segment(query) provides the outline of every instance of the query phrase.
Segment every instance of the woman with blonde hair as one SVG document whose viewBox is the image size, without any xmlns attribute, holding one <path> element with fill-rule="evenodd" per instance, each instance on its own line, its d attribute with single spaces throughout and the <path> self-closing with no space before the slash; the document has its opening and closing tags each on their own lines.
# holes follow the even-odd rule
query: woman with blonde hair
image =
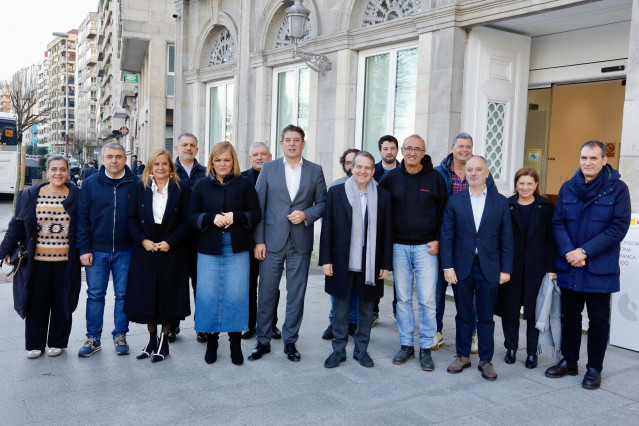
<svg viewBox="0 0 639 426">
<path fill-rule="evenodd" d="M 207 177 L 199 181 L 194 187 L 189 209 L 189 221 L 198 234 L 197 250 L 198 254 L 197 270 L 198 286 L 195 302 L 195 331 L 209 333 L 205 361 L 210 364 L 217 360 L 218 338 L 220 332 L 229 332 L 231 359 L 235 365 L 243 365 L 243 355 L 241 349 L 241 332 L 248 329 L 249 257 L 249 250 L 253 250 L 254 242 L 251 230 L 260 220 L 261 214 L 256 192 L 252 180 L 241 175 L 236 153 L 231 143 L 227 141 L 213 145 L 207 164 Z"/>
<path fill-rule="evenodd" d="M 152 362 L 163 361 L 169 354 L 168 333 L 173 323 L 190 315 L 188 261 L 188 251 L 184 242 L 189 232 L 189 228 L 186 217 L 190 195 L 189 186 L 179 184 L 175 166 L 168 151 L 164 150 L 157 150 L 152 152 L 142 175 L 141 181 L 137 182 L 133 194 L 134 199 L 129 204 L 127 227 L 134 242 L 131 257 L 124 308 L 131 321 L 147 325 L 149 333 L 148 342 L 137 357 L 139 359 L 151 358 Z M 158 338 L 157 324 L 162 324 L 161 334 Z"/>
<path fill-rule="evenodd" d="M 15 309 L 25 321 L 25 334 L 27 357 L 32 359 L 39 358 L 48 344 L 47 354 L 51 357 L 59 356 L 67 346 L 71 329 L 72 315 L 77 306 L 81 282 L 81 266 L 76 242 L 77 208 L 80 189 L 68 180 L 68 160 L 60 155 L 50 155 L 45 163 L 49 181 L 24 190 L 19 194 L 14 216 L 10 222 L 0 248 L 0 257 L 5 263 L 14 267 L 13 285 Z"/>
</svg>

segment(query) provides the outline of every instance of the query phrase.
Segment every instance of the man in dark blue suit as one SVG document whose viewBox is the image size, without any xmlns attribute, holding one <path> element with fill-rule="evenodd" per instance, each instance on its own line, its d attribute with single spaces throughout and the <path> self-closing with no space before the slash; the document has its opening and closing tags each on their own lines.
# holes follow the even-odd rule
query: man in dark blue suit
<svg viewBox="0 0 639 426">
<path fill-rule="evenodd" d="M 486 380 L 496 380 L 497 375 L 491 362 L 494 351 L 494 323 L 493 316 L 499 285 L 509 280 L 513 261 L 513 244 L 511 220 L 507 199 L 499 194 L 495 186 L 487 187 L 486 180 L 490 174 L 485 158 L 473 155 L 466 163 L 466 177 L 469 188 L 450 197 L 443 216 L 440 242 L 442 267 L 445 279 L 453 288 L 457 312 L 456 319 L 456 349 L 457 355 L 454 362 L 446 369 L 450 373 L 455 374 L 470 366 L 470 353 L 473 328 L 473 299 L 475 298 L 478 318 L 477 329 L 479 340 L 479 369 Z"/>
</svg>

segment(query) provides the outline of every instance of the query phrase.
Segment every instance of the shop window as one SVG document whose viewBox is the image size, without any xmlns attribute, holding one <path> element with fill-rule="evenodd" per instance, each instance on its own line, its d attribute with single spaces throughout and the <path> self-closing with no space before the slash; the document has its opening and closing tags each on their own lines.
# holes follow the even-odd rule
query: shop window
<svg viewBox="0 0 639 426">
<path fill-rule="evenodd" d="M 272 137 L 274 151 L 277 158 L 283 155 L 279 143 L 281 136 L 281 132 L 287 125 L 292 124 L 299 126 L 306 132 L 308 130 L 309 118 L 310 74 L 310 69 L 305 66 L 299 66 L 274 72 L 274 92 L 273 101 L 274 121 Z"/>
<path fill-rule="evenodd" d="M 208 153 L 211 147 L 216 143 L 227 140 L 233 142 L 233 131 L 234 119 L 233 115 L 234 97 L 234 84 L 233 80 L 222 82 L 207 85 L 207 141 L 206 152 Z"/>
<path fill-rule="evenodd" d="M 378 141 L 380 137 L 386 134 L 394 135 L 400 142 L 414 132 L 417 77 L 417 63 L 418 55 L 417 48 L 411 47 L 403 47 L 390 50 L 364 53 L 360 57 L 360 87 L 358 87 L 358 109 L 357 140 L 361 142 L 362 149 L 370 152 L 378 159 Z"/>
</svg>

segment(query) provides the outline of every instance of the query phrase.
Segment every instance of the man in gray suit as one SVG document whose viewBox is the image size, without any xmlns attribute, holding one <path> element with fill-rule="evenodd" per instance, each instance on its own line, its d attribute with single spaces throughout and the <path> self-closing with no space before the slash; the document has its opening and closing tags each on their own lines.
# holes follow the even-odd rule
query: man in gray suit
<svg viewBox="0 0 639 426">
<path fill-rule="evenodd" d="M 256 245 L 254 251 L 255 257 L 261 261 L 258 291 L 257 344 L 248 359 L 257 360 L 270 351 L 270 345 L 273 314 L 284 264 L 286 261 L 286 280 L 287 290 L 286 315 L 282 331 L 285 346 L 284 351 L 290 361 L 299 361 L 301 357 L 295 346 L 302 320 L 305 294 L 314 235 L 313 223 L 322 217 L 326 198 L 326 184 L 321 166 L 302 158 L 302 154 L 305 144 L 305 132 L 300 128 L 292 124 L 283 129 L 280 143 L 284 155 L 283 159 L 265 162 L 256 184 L 256 189 L 262 212 L 262 219 L 255 229 L 254 234 Z"/>
</svg>

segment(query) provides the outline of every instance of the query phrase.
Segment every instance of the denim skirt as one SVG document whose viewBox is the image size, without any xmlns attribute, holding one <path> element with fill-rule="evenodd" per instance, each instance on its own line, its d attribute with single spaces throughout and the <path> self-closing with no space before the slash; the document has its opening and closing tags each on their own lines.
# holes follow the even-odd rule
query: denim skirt
<svg viewBox="0 0 639 426">
<path fill-rule="evenodd" d="M 249 260 L 249 252 L 245 251 L 233 254 L 230 231 L 222 234 L 222 255 L 211 255 L 198 253 L 197 264 L 197 288 L 195 302 L 195 331 L 203 333 L 244 331 L 248 329 Z"/>
</svg>

